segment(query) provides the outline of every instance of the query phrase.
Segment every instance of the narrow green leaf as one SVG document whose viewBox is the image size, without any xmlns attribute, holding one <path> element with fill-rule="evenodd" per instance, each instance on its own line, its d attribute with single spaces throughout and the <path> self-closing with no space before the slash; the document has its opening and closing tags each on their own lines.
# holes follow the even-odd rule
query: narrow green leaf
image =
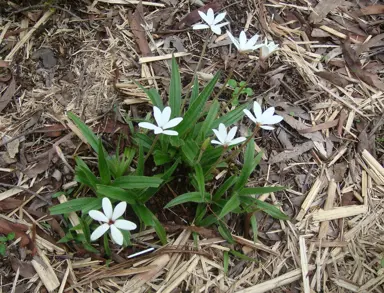
<svg viewBox="0 0 384 293">
<path fill-rule="evenodd" d="M 223 223 L 219 221 L 218 223 L 219 225 L 218 230 L 221 236 L 227 241 L 231 244 L 235 243 L 235 242 L 232 236 L 230 231 L 228 229 Z"/>
<path fill-rule="evenodd" d="M 102 198 L 89 198 L 89 200 L 88 202 L 81 210 L 83 214 L 89 214 L 87 213 L 91 210 L 99 210 L 102 206 Z"/>
<path fill-rule="evenodd" d="M 144 175 L 144 150 L 142 145 L 139 145 L 139 156 L 137 165 L 136 174 L 140 176 Z"/>
<path fill-rule="evenodd" d="M 229 255 L 228 251 L 224 251 L 223 256 L 224 268 L 224 272 L 226 276 L 228 274 L 229 260 Z"/>
<path fill-rule="evenodd" d="M 153 220 L 153 215 L 151 211 L 143 204 L 135 204 L 137 205 L 132 205 L 132 209 L 133 209 L 135 213 L 142 222 L 147 226 L 152 226 L 154 225 Z"/>
<path fill-rule="evenodd" d="M 115 187 L 119 187 L 127 189 L 145 188 L 152 187 L 157 187 L 162 183 L 162 179 L 157 177 L 141 176 L 134 176 L 128 175 L 130 176 L 123 176 L 116 179 L 115 179 L 111 185 Z"/>
<path fill-rule="evenodd" d="M 161 97 L 157 91 L 153 88 L 151 88 L 148 90 L 145 88 L 140 84 L 136 82 L 135 82 L 137 86 L 138 86 L 144 91 L 151 101 L 153 105 L 157 107 L 161 110 L 163 110 L 164 107 L 163 104 Z"/>
<path fill-rule="evenodd" d="M 89 184 L 87 185 L 93 188 L 95 188 L 95 185 L 100 182 L 99 181 L 98 179 L 85 163 L 81 158 L 77 157 L 75 157 L 75 161 L 77 165 L 75 169 L 76 169 L 76 173 L 75 174 L 80 176 L 83 175 L 87 180 Z"/>
<path fill-rule="evenodd" d="M 212 215 L 208 215 L 208 216 L 204 218 L 204 219 L 200 221 L 199 226 L 207 227 L 212 225 L 216 223 L 217 223 L 218 220 L 216 216 Z"/>
<path fill-rule="evenodd" d="M 105 150 L 104 149 L 101 140 L 99 140 L 98 147 L 98 167 L 100 175 L 101 181 L 101 183 L 106 185 L 110 184 L 111 180 L 111 176 L 107 161 L 106 160 Z"/>
<path fill-rule="evenodd" d="M 212 132 L 213 134 L 212 127 L 213 123 L 217 116 L 220 108 L 220 105 L 218 101 L 216 100 L 214 100 L 204 121 L 200 130 L 199 134 L 199 138 L 203 140 L 206 136 L 208 134 L 209 136 Z"/>
<path fill-rule="evenodd" d="M 181 148 L 182 152 L 186 159 L 190 164 L 191 165 L 193 165 L 194 161 L 197 156 L 199 152 L 199 147 L 196 142 L 196 141 L 191 139 L 187 139 L 185 142 L 185 143 Z"/>
<path fill-rule="evenodd" d="M 248 103 L 246 103 L 229 112 L 218 119 L 215 120 L 211 127 L 216 129 L 217 127 L 218 129 L 219 124 L 222 123 L 225 125 L 231 125 L 242 119 L 243 116 L 245 115 L 243 111 L 245 109 L 248 107 Z"/>
<path fill-rule="evenodd" d="M 198 185 L 198 189 L 203 197 L 204 194 L 205 192 L 205 185 L 204 174 L 200 164 L 196 164 L 195 167 L 195 178 Z"/>
<path fill-rule="evenodd" d="M 257 199 L 255 199 L 255 202 L 258 208 L 268 214 L 274 218 L 282 220 L 288 220 L 289 218 L 288 216 L 283 213 L 280 209 L 273 205 Z"/>
<path fill-rule="evenodd" d="M 179 136 L 181 136 L 189 129 L 193 127 L 201 116 L 203 112 L 204 107 L 207 101 L 211 95 L 218 80 L 220 76 L 220 72 L 218 72 L 203 90 L 190 106 L 183 118 L 183 121 L 174 129 L 179 132 Z"/>
<path fill-rule="evenodd" d="M 97 185 L 96 189 L 97 193 L 109 198 L 121 201 L 124 201 L 131 205 L 136 204 L 136 199 L 135 201 L 136 195 L 138 193 L 128 190 L 117 187 L 105 185 Z"/>
<path fill-rule="evenodd" d="M 105 254 L 109 257 L 111 256 L 111 250 L 109 244 L 109 238 L 107 233 L 106 232 L 103 236 L 103 241 Z"/>
<path fill-rule="evenodd" d="M 194 77 L 192 90 L 191 94 L 190 103 L 191 104 L 195 101 L 199 94 L 199 86 L 198 77 L 195 75 Z"/>
<path fill-rule="evenodd" d="M 239 198 L 237 194 L 235 194 L 229 199 L 221 211 L 218 217 L 220 219 L 227 215 L 229 213 L 236 209 L 240 206 L 240 202 Z"/>
<path fill-rule="evenodd" d="M 258 226 L 256 217 L 254 213 L 253 213 L 250 219 L 252 231 L 253 233 L 254 242 L 258 241 L 257 240 L 258 234 Z"/>
<path fill-rule="evenodd" d="M 200 192 L 190 192 L 181 195 L 170 201 L 164 208 L 169 208 L 174 206 L 177 205 L 189 202 L 193 202 L 198 203 L 206 202 L 209 198 L 209 193 L 206 193 L 203 198 Z"/>
<path fill-rule="evenodd" d="M 233 175 L 226 179 L 227 180 L 223 183 L 222 183 L 215 193 L 213 195 L 213 200 L 214 202 L 218 200 L 234 185 L 238 178 L 235 176 Z"/>
<path fill-rule="evenodd" d="M 133 137 L 133 139 L 137 145 L 142 147 L 145 149 L 150 149 L 151 146 L 153 141 L 147 134 L 140 133 L 136 133 Z"/>
<path fill-rule="evenodd" d="M 255 262 L 259 262 L 256 259 L 249 257 L 239 252 L 234 250 L 230 250 L 230 253 L 235 256 L 243 260 Z"/>
<path fill-rule="evenodd" d="M 84 234 L 84 236 L 87 242 L 90 243 L 90 235 L 91 235 L 90 231 L 90 227 L 88 223 L 84 220 L 84 217 L 83 217 L 79 219 L 80 221 L 81 228 Z"/>
<path fill-rule="evenodd" d="M 84 137 L 87 141 L 88 143 L 93 149 L 97 154 L 98 150 L 98 138 L 88 126 L 77 116 L 73 113 L 71 112 L 67 112 L 67 115 L 74 123 L 79 129 Z"/>
<path fill-rule="evenodd" d="M 155 150 L 153 154 L 153 158 L 156 165 L 156 166 L 160 166 L 172 161 L 172 159 L 169 155 L 169 154 L 164 152 L 161 150 Z"/>
<path fill-rule="evenodd" d="M 83 242 L 82 244 L 85 249 L 90 252 L 98 254 L 99 252 L 99 250 L 94 248 L 92 245 L 87 242 Z"/>
<path fill-rule="evenodd" d="M 51 215 L 66 214 L 72 212 L 78 211 L 80 210 L 89 203 L 90 198 L 77 198 L 79 199 L 74 199 L 64 203 L 54 206 L 50 208 L 49 209 Z"/>
<path fill-rule="evenodd" d="M 164 228 L 161 224 L 159 220 L 153 215 L 153 226 L 160 240 L 163 245 L 167 244 L 167 241 L 166 232 Z"/>
<path fill-rule="evenodd" d="M 239 191 L 239 195 L 259 195 L 274 192 L 281 191 L 286 189 L 285 187 L 277 186 L 268 186 L 266 187 L 258 187 L 244 188 Z"/>
<path fill-rule="evenodd" d="M 240 189 L 244 187 L 244 186 L 247 182 L 249 177 L 252 173 L 254 170 L 254 154 L 255 150 L 254 145 L 254 141 L 250 140 L 246 148 L 244 159 L 244 162 L 239 179 L 236 183 L 234 187 L 235 191 Z"/>
<path fill-rule="evenodd" d="M 169 104 L 172 110 L 172 116 L 170 117 L 176 117 L 180 115 L 181 107 L 181 83 L 180 74 L 177 62 L 175 57 L 173 55 L 172 62 L 171 77 L 169 93 Z"/>
<path fill-rule="evenodd" d="M 6 250 L 6 245 L 4 243 L 0 243 L 0 255 L 5 256 Z"/>
</svg>

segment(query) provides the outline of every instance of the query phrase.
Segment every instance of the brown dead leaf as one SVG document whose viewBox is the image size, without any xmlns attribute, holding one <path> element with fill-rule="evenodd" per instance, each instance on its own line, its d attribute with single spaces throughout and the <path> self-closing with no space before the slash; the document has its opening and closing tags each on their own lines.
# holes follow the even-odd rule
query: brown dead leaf
<svg viewBox="0 0 384 293">
<path fill-rule="evenodd" d="M 342 45 L 342 49 L 345 61 L 351 72 L 353 74 L 360 79 L 369 85 L 377 87 L 379 89 L 384 91 L 384 82 L 375 74 L 370 73 L 366 71 L 361 68 L 361 64 L 357 52 L 352 49 L 351 44 L 349 40 L 348 40 Z"/>
<path fill-rule="evenodd" d="M 23 247 L 28 246 L 31 251 L 35 250 L 34 249 L 34 245 L 32 241 L 28 235 L 27 236 L 26 231 L 28 231 L 28 227 L 25 225 L 20 224 L 11 222 L 3 219 L 0 219 L 0 233 L 6 235 L 14 231 L 16 235 L 16 239 L 21 237 L 20 246 Z"/>
<path fill-rule="evenodd" d="M 200 21 L 201 20 L 200 16 L 198 12 L 199 11 L 206 13 L 209 8 L 212 8 L 215 13 L 221 9 L 221 4 L 217 2 L 212 2 L 192 11 L 188 14 L 177 24 L 176 23 L 175 29 L 182 29 L 186 27 L 188 27 Z"/>
<path fill-rule="evenodd" d="M 9 63 L 3 60 L 0 60 L 0 67 L 7 68 L 9 65 Z"/>
<path fill-rule="evenodd" d="M 15 272 L 19 269 L 20 275 L 25 278 L 32 278 L 36 273 L 36 272 L 31 262 L 23 261 L 20 260 L 13 256 L 10 256 L 10 260 L 12 268 Z"/>
<path fill-rule="evenodd" d="M 341 137 L 342 135 L 343 127 L 344 123 L 348 116 L 348 115 L 347 111 L 343 110 L 340 113 L 339 117 L 339 121 L 337 131 L 338 136 Z"/>
<path fill-rule="evenodd" d="M 8 86 L 7 90 L 4 93 L 0 98 L 0 112 L 6 107 L 11 100 L 16 91 L 16 83 L 14 78 L 13 78 Z"/>
<path fill-rule="evenodd" d="M 308 128 L 305 124 L 297 120 L 291 116 L 285 113 L 280 111 L 276 111 L 277 114 L 281 116 L 283 116 L 285 122 L 295 129 L 299 132 L 299 134 L 305 137 L 314 141 L 320 142 L 324 142 L 325 141 L 321 133 L 318 131 L 310 133 L 300 133 L 299 131 Z"/>
<path fill-rule="evenodd" d="M 313 23 L 317 23 L 321 21 L 325 18 L 327 14 L 333 10 L 334 10 L 345 2 L 344 0 L 322 0 L 316 6 L 313 11 L 310 15 L 309 20 Z"/>
<path fill-rule="evenodd" d="M 384 14 L 384 5 L 372 5 L 360 9 L 360 15 L 369 15 Z"/>
<path fill-rule="evenodd" d="M 20 207 L 23 202 L 24 201 L 12 198 L 7 198 L 0 201 L 0 212 L 4 212 L 10 210 L 12 210 L 16 208 Z"/>
<path fill-rule="evenodd" d="M 59 123 L 54 124 L 48 125 L 47 125 L 35 130 L 34 132 L 37 133 L 45 133 L 45 136 L 50 137 L 58 137 L 62 135 L 62 132 L 66 130 L 66 127 Z"/>
<path fill-rule="evenodd" d="M 323 71 L 319 72 L 315 72 L 316 75 L 338 86 L 342 87 L 346 87 L 350 83 L 347 79 L 343 78 L 340 74 L 332 72 L 326 71 Z"/>
<path fill-rule="evenodd" d="M 308 141 L 300 145 L 296 145 L 293 149 L 284 151 L 278 154 L 273 156 L 268 162 L 269 164 L 273 164 L 286 161 L 293 158 L 297 157 L 302 154 L 310 150 L 314 147 L 314 143 L 312 141 Z"/>
<path fill-rule="evenodd" d="M 318 131 L 331 128 L 338 125 L 338 119 L 337 119 L 335 120 L 334 120 L 323 123 L 313 126 L 312 127 L 300 130 L 298 132 L 302 134 L 315 132 Z"/>
<path fill-rule="evenodd" d="M 134 13 L 130 13 L 129 17 L 131 30 L 135 37 L 135 40 L 137 44 L 142 55 L 143 56 L 151 56 L 152 54 L 147 40 L 146 35 L 145 29 L 146 25 L 144 18 L 143 7 L 141 1 L 136 7 L 136 9 Z"/>
</svg>

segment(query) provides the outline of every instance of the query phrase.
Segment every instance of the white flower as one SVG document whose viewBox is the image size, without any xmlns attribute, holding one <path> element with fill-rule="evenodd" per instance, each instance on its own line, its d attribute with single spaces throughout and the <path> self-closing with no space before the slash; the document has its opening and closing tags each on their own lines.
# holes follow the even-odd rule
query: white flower
<svg viewBox="0 0 384 293">
<path fill-rule="evenodd" d="M 221 27 L 225 26 L 225 25 L 229 24 L 229 22 L 225 22 L 220 24 L 218 23 L 220 22 L 225 18 L 226 12 L 219 13 L 215 18 L 213 8 L 209 8 L 206 14 L 200 11 L 198 11 L 200 17 L 207 23 L 205 24 L 200 23 L 193 25 L 193 29 L 197 30 L 200 29 L 206 29 L 210 28 L 212 32 L 213 32 L 218 35 L 221 35 Z"/>
<path fill-rule="evenodd" d="M 267 39 L 265 42 L 261 47 L 260 57 L 264 59 L 265 59 L 271 54 L 278 49 L 279 45 L 274 43 L 272 40 L 269 44 Z"/>
<path fill-rule="evenodd" d="M 274 106 L 269 108 L 263 113 L 262 112 L 261 106 L 255 101 L 253 107 L 254 115 L 248 110 L 247 109 L 243 110 L 246 115 L 255 123 L 260 127 L 267 130 L 273 130 L 274 128 L 270 126 L 266 126 L 269 124 L 269 125 L 278 123 L 283 120 L 283 117 L 278 115 L 274 115 L 275 110 Z"/>
<path fill-rule="evenodd" d="M 247 138 L 243 137 L 234 138 L 236 134 L 237 130 L 237 127 L 233 127 L 227 134 L 227 129 L 223 123 L 220 123 L 218 129 L 212 129 L 219 140 L 220 141 L 214 140 L 211 141 L 212 144 L 224 145 L 222 146 L 227 147 L 233 145 L 238 144 L 246 140 L 246 139 Z"/>
<path fill-rule="evenodd" d="M 166 106 L 162 112 L 158 107 L 155 106 L 153 107 L 154 111 L 154 117 L 156 121 L 157 125 L 151 123 L 145 122 L 143 122 L 139 123 L 139 127 L 145 128 L 147 129 L 154 130 L 154 133 L 157 134 L 163 133 L 163 134 L 175 136 L 179 134 L 178 133 L 177 131 L 169 130 L 165 130 L 176 126 L 184 119 L 180 117 L 178 117 L 170 120 L 171 114 L 171 108 Z"/>
<path fill-rule="evenodd" d="M 254 35 L 251 39 L 247 40 L 247 37 L 244 31 L 241 31 L 238 41 L 228 30 L 227 34 L 240 53 L 247 53 L 255 50 L 260 48 L 264 46 L 264 44 L 256 44 L 259 38 L 259 35 Z"/>
<path fill-rule="evenodd" d="M 97 210 L 93 210 L 89 211 L 89 216 L 95 220 L 103 222 L 91 235 L 91 241 L 95 241 L 99 238 L 110 229 L 112 238 L 115 243 L 122 245 L 123 243 L 123 233 L 118 229 L 127 230 L 135 230 L 137 227 L 135 223 L 121 219 L 117 219 L 124 214 L 127 205 L 126 202 L 121 202 L 113 209 L 111 202 L 108 198 L 104 197 L 102 201 L 102 205 L 104 213 Z"/>
</svg>

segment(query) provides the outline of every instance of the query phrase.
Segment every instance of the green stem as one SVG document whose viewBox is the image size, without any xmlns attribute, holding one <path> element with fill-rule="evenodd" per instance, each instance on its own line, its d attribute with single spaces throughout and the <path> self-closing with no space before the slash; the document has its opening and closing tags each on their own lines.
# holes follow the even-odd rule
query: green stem
<svg viewBox="0 0 384 293">
<path fill-rule="evenodd" d="M 157 134 L 153 142 L 149 151 L 145 157 L 144 159 L 144 163 L 147 160 L 152 153 L 159 138 L 159 134 Z"/>
<path fill-rule="evenodd" d="M 207 39 L 205 41 L 203 45 L 202 51 L 196 68 L 195 71 L 195 73 L 197 73 L 200 67 L 203 57 L 205 54 L 207 47 L 208 43 L 212 37 L 212 32 Z"/>
<path fill-rule="evenodd" d="M 211 171 L 213 171 L 217 165 L 221 162 L 224 155 L 228 147 L 229 146 L 223 146 L 223 151 L 220 156 L 216 161 L 205 174 L 205 176 L 211 173 Z"/>
<path fill-rule="evenodd" d="M 235 157 L 239 155 L 239 154 L 246 146 L 249 142 L 256 134 L 259 131 L 260 127 L 257 123 L 253 132 L 242 145 L 227 158 L 227 162 L 229 162 L 235 158 Z"/>
</svg>

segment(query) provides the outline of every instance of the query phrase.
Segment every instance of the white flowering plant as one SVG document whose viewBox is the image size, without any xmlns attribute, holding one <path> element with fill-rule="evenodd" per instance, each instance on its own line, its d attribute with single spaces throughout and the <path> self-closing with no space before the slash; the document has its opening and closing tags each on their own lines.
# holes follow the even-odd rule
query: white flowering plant
<svg viewBox="0 0 384 293">
<path fill-rule="evenodd" d="M 220 77 L 218 72 L 201 91 L 197 78 L 194 78 L 192 89 L 184 95 L 177 62 L 173 58 L 169 94 L 165 103 L 156 90 L 142 87 L 153 105 L 144 120 L 138 121 L 127 121 L 132 125 L 137 122 L 137 127 L 132 128 L 132 145 L 121 154 L 118 148 L 114 155 L 109 155 L 100 138 L 96 136 L 88 126 L 72 113 L 68 113 L 68 118 L 79 128 L 79 134 L 91 147 L 98 157 L 98 169 L 91 169 L 80 157 L 76 157 L 76 173 L 75 180 L 81 184 L 79 189 L 66 194 L 74 199 L 50 208 L 51 214 L 68 214 L 74 212 L 81 212 L 80 224 L 72 228 L 63 241 L 76 239 L 82 241 L 88 250 L 94 249 L 91 243 L 103 235 L 105 251 L 109 252 L 109 240 L 118 245 L 130 245 L 130 231 L 136 228 L 135 220 L 142 230 L 146 226 L 154 227 L 162 243 L 167 242 L 166 232 L 151 208 L 151 200 L 163 196 L 168 188 L 172 188 L 177 191 L 176 196 L 166 198 L 164 209 L 173 209 L 179 205 L 196 212 L 190 224 L 204 227 L 216 225 L 219 231 L 228 241 L 232 241 L 231 234 L 226 224 L 226 216 L 231 213 L 240 214 L 252 213 L 251 220 L 253 232 L 257 236 L 257 226 L 254 211 L 263 211 L 272 216 L 281 219 L 287 219 L 286 215 L 277 207 L 257 199 L 260 194 L 283 190 L 283 187 L 248 187 L 247 183 L 261 159 L 262 153 L 255 154 L 254 136 L 261 128 L 270 129 L 271 125 L 280 122 L 282 118 L 274 113 L 274 108 L 269 108 L 263 114 L 259 104 L 255 102 L 253 106 L 254 115 L 247 109 L 251 106 L 247 102 L 222 115 L 220 113 L 220 104 L 214 92 Z M 248 118 L 253 130 L 244 135 L 240 134 L 236 125 L 244 117 Z M 235 158 L 241 160 L 243 165 L 240 171 L 234 163 Z M 117 217 L 112 210 L 112 204 L 117 204 Z M 85 232 L 74 235 L 73 231 L 79 229 Z M 130 216 L 132 222 L 119 217 Z M 219 179 L 215 179 L 219 173 L 224 175 Z"/>
</svg>

